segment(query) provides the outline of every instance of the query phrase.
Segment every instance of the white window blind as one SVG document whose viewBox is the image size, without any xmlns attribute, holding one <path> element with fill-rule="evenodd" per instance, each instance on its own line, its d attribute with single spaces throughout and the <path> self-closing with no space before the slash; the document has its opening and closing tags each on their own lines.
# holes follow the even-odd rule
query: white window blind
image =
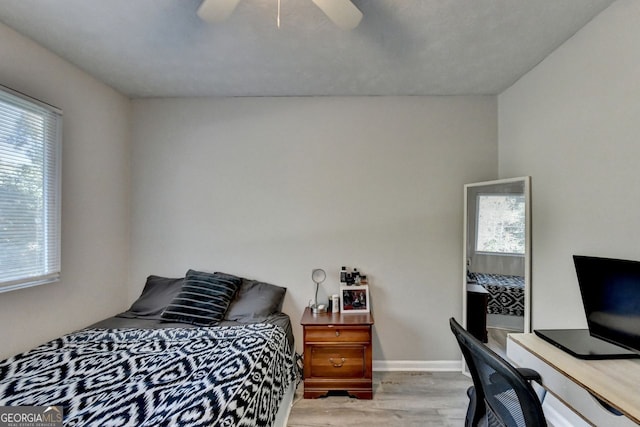
<svg viewBox="0 0 640 427">
<path fill-rule="evenodd" d="M 0 86 L 0 292 L 52 282 L 59 279 L 60 271 L 60 171 L 62 112 L 56 108 L 6 88 Z"/>
</svg>

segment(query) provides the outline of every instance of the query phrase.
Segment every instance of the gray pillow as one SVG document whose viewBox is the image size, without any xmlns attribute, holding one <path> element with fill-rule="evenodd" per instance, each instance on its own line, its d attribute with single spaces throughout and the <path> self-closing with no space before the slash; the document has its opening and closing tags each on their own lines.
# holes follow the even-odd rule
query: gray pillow
<svg viewBox="0 0 640 427">
<path fill-rule="evenodd" d="M 121 314 L 120 317 L 145 318 L 154 318 L 159 319 L 162 312 L 178 294 L 184 282 L 184 278 L 167 278 L 153 275 L 149 275 L 141 295 L 126 312 Z"/>
<path fill-rule="evenodd" d="M 263 282 L 243 278 L 241 286 L 235 298 L 231 304 L 225 316 L 225 320 L 232 320 L 242 322 L 251 322 L 281 311 L 286 292 L 286 288 Z"/>
<path fill-rule="evenodd" d="M 241 279 L 230 275 L 189 270 L 186 275 L 183 286 L 178 294 L 163 312 L 161 317 L 165 321 L 174 321 L 203 326 L 214 324 L 222 320 L 241 283 Z"/>
</svg>

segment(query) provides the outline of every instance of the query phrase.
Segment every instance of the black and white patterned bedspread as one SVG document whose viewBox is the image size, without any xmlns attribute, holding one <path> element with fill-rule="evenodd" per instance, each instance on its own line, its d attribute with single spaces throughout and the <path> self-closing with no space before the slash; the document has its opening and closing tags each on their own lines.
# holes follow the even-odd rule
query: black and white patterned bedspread
<svg viewBox="0 0 640 427">
<path fill-rule="evenodd" d="M 89 329 L 67 335 L 0 363 L 0 406 L 27 405 L 62 405 L 64 409 L 64 425 L 70 426 L 268 426 L 272 424 L 285 391 L 294 378 L 293 357 L 283 329 L 272 324 L 253 324 L 240 326 L 181 329 Z"/>
<path fill-rule="evenodd" d="M 485 288 L 489 292 L 488 311 L 489 314 L 498 314 L 516 316 L 524 316 L 524 277 L 519 276 L 479 273 L 471 273 L 472 277 L 477 283 Z"/>
</svg>

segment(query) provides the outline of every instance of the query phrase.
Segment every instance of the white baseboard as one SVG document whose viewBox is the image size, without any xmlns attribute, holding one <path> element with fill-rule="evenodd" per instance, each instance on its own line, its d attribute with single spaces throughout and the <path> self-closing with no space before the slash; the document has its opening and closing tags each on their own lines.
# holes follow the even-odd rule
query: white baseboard
<svg viewBox="0 0 640 427">
<path fill-rule="evenodd" d="M 461 360 L 427 361 L 417 361 L 411 360 L 407 361 L 397 360 L 373 360 L 373 371 L 433 371 L 460 372 L 462 369 L 462 364 Z"/>
</svg>

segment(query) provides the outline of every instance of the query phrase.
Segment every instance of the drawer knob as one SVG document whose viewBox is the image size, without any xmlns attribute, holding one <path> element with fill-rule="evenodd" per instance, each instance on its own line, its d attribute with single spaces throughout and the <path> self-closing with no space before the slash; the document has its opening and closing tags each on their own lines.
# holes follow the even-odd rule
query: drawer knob
<svg viewBox="0 0 640 427">
<path fill-rule="evenodd" d="M 338 368 L 342 367 L 344 365 L 345 359 L 346 358 L 342 357 L 340 362 L 336 363 L 333 358 L 329 358 L 330 363 L 334 366 L 332 367 Z"/>
<path fill-rule="evenodd" d="M 340 335 L 340 331 L 336 330 L 335 333 L 336 337 L 339 337 Z"/>
</svg>

